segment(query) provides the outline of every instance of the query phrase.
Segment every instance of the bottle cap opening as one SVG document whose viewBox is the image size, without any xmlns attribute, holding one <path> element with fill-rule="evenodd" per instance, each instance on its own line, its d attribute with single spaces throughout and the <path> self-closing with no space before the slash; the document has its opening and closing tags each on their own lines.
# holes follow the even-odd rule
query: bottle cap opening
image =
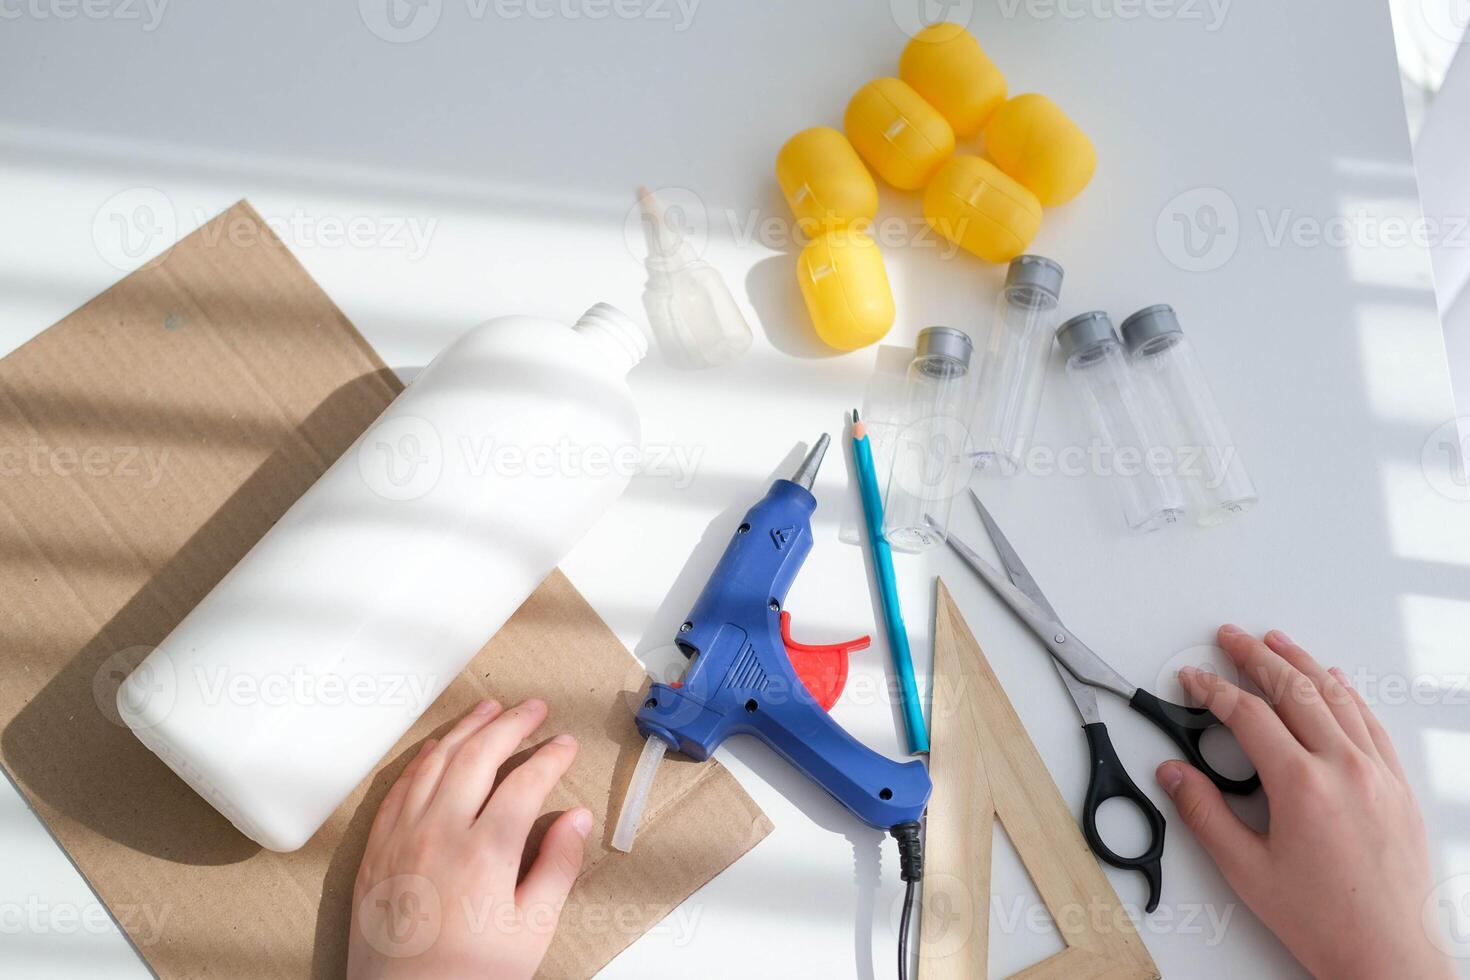
<svg viewBox="0 0 1470 980">
<path fill-rule="evenodd" d="M 1056 331 L 1056 339 L 1065 359 L 1069 359 L 1075 354 L 1092 350 L 1109 341 L 1116 343 L 1118 338 L 1111 321 L 1107 314 L 1101 311 L 1091 311 L 1073 317 L 1064 322 Z"/>
<path fill-rule="evenodd" d="M 1008 300 L 1014 304 L 1029 308 L 1037 308 L 1058 301 L 1064 277 L 1063 268 L 1055 261 L 1039 255 L 1022 255 L 1013 260 L 1008 267 L 1004 287 Z"/>
<path fill-rule="evenodd" d="M 973 349 L 973 344 L 969 336 L 963 331 L 951 327 L 936 326 L 927 328 L 920 332 L 916 345 L 916 358 L 931 357 L 944 358 L 955 363 L 959 371 L 967 370 Z"/>
<path fill-rule="evenodd" d="M 602 348 L 626 372 L 643 360 L 648 350 L 648 338 L 642 328 L 629 316 L 610 304 L 598 303 L 586 311 L 574 326 L 574 330 Z"/>
<path fill-rule="evenodd" d="M 1128 352 L 1132 354 L 1146 348 L 1152 352 L 1154 341 L 1173 335 L 1182 335 L 1182 330 L 1174 310 L 1168 304 L 1156 304 L 1137 311 L 1124 320 L 1120 328 L 1121 335 Z"/>
</svg>

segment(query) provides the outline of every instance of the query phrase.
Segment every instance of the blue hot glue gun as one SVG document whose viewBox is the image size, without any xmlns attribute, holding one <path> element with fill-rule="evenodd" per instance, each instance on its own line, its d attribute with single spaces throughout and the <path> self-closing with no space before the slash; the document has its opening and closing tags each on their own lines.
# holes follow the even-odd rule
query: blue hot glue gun
<svg viewBox="0 0 1470 980">
<path fill-rule="evenodd" d="M 853 738 L 826 713 L 845 680 L 847 651 L 866 645 L 866 638 L 832 647 L 811 647 L 791 642 L 784 598 L 813 545 L 810 518 L 817 504 L 810 489 L 830 439 L 824 434 L 791 478 L 776 480 L 768 492 L 745 516 L 675 640 L 689 662 L 681 682 L 652 684 L 635 723 L 647 740 L 625 800 L 614 836 L 614 846 L 629 851 L 656 767 L 669 748 L 703 762 L 732 734 L 754 735 L 825 790 L 866 825 L 892 832 L 914 863 L 912 883 L 918 876 L 918 827 L 933 786 L 922 761 L 897 762 L 875 752 Z"/>
</svg>

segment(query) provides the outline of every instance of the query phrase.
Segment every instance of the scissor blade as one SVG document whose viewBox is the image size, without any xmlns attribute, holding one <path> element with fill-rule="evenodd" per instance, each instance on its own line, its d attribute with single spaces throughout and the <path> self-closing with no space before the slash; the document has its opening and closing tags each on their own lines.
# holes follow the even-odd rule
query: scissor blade
<svg viewBox="0 0 1470 980">
<path fill-rule="evenodd" d="M 1011 581 L 1038 606 L 1054 620 L 1059 620 L 1057 614 L 1011 544 L 974 490 L 970 487 L 969 494 L 981 518 Z"/>
<path fill-rule="evenodd" d="M 1101 718 L 1096 694 L 1092 687 L 1075 677 L 1057 657 L 1051 657 L 1052 665 L 1062 680 L 1084 724 L 1093 724 L 1101 722 Z"/>
<path fill-rule="evenodd" d="M 1029 596 L 1015 585 L 997 569 L 951 532 L 947 539 L 950 546 L 1031 628 L 1041 638 L 1050 640 L 1054 626 L 1060 626 L 1053 614 L 1040 606 Z"/>
<path fill-rule="evenodd" d="M 1065 632 L 1053 615 L 1039 606 L 991 565 L 951 532 L 947 540 L 953 549 L 1022 619 L 1046 645 L 1053 666 L 1060 676 L 1084 723 L 1090 724 L 1101 721 L 1094 690 L 1084 681 L 1073 675 L 1065 660 L 1055 646 L 1055 638 Z"/>
<path fill-rule="evenodd" d="M 1056 616 L 1041 607 L 971 548 L 950 531 L 947 541 L 951 547 L 1022 619 L 1043 642 L 1056 662 L 1082 684 L 1105 689 L 1125 698 L 1131 698 L 1136 688 L 1114 670 L 1060 623 Z M 1070 682 L 1068 686 L 1085 718 L 1096 712 L 1095 701 L 1089 690 L 1084 700 L 1080 698 Z"/>
</svg>

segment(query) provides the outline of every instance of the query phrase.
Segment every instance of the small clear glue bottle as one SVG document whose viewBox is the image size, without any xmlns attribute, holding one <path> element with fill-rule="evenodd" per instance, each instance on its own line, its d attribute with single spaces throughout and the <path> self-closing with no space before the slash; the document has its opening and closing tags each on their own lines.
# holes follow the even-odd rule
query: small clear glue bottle
<svg viewBox="0 0 1470 980">
<path fill-rule="evenodd" d="M 1020 469 L 1034 433 L 1059 315 L 1059 297 L 1064 273 L 1061 265 L 1040 255 L 1023 255 L 1010 262 L 1004 286 L 997 300 L 980 369 L 971 437 L 976 469 L 982 475 L 1010 476 Z"/>
<path fill-rule="evenodd" d="M 717 366 L 740 357 L 752 346 L 753 334 L 722 275 L 701 258 L 673 226 L 652 192 L 640 187 L 639 202 L 648 252 L 645 262 L 648 277 L 643 296 L 644 307 L 660 351 L 669 362 L 678 368 L 695 369 Z"/>
<path fill-rule="evenodd" d="M 1183 332 L 1173 308 L 1161 303 L 1141 310 L 1124 319 L 1120 331 L 1150 418 L 1172 454 L 1175 471 L 1181 479 L 1193 518 L 1200 525 L 1216 525 L 1252 506 L 1258 499 L 1257 491 L 1239 455 L 1191 343 Z"/>
<path fill-rule="evenodd" d="M 1127 527 L 1140 531 L 1153 530 L 1177 523 L 1185 512 L 1183 490 L 1167 463 L 1158 459 L 1162 441 L 1155 435 L 1148 410 L 1133 377 L 1121 342 L 1107 314 L 1096 310 L 1069 319 L 1057 330 L 1056 339 L 1066 360 L 1066 374 L 1086 414 L 1094 439 L 1103 453 L 1088 453 L 1098 471 L 1117 488 Z"/>
<path fill-rule="evenodd" d="M 895 550 L 917 553 L 944 543 L 952 500 L 966 485 L 971 468 L 968 458 L 968 427 L 970 392 L 969 365 L 974 344 L 965 332 L 949 327 L 930 327 L 919 333 L 915 355 L 908 368 L 905 392 L 893 439 L 892 465 L 884 501 L 884 535 Z"/>
</svg>

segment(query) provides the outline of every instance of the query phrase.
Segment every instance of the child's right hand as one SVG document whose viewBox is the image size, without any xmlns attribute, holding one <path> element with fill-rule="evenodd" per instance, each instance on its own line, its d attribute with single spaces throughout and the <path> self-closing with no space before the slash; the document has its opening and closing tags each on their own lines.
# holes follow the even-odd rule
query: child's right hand
<svg viewBox="0 0 1470 980">
<path fill-rule="evenodd" d="M 1208 778 L 1182 761 L 1161 764 L 1156 776 L 1187 824 L 1242 899 L 1308 970 L 1318 977 L 1375 980 L 1387 977 L 1448 978 L 1454 975 L 1448 960 L 1433 946 L 1421 921 L 1421 908 L 1432 887 L 1425 834 L 1419 812 L 1388 735 L 1340 670 L 1327 670 L 1280 631 L 1267 632 L 1263 642 L 1229 624 L 1218 631 L 1219 645 L 1267 697 L 1258 697 L 1213 674 L 1186 667 L 1179 676 L 1186 690 L 1228 725 L 1257 770 L 1270 803 L 1270 828 L 1263 836 L 1240 821 Z"/>
<path fill-rule="evenodd" d="M 592 814 L 582 806 L 566 811 L 550 824 L 524 877 L 519 875 L 529 834 L 542 813 L 547 796 L 572 764 L 579 747 L 568 733 L 547 740 L 516 767 L 507 769 L 510 759 L 547 717 L 547 704 L 534 698 L 506 711 L 493 701 L 481 702 L 439 741 L 428 740 L 383 799 L 372 828 L 355 884 L 346 976 L 354 980 L 440 980 L 469 977 L 530 980 L 546 953 L 564 904 L 582 866 L 585 839 L 594 824 Z"/>
</svg>

